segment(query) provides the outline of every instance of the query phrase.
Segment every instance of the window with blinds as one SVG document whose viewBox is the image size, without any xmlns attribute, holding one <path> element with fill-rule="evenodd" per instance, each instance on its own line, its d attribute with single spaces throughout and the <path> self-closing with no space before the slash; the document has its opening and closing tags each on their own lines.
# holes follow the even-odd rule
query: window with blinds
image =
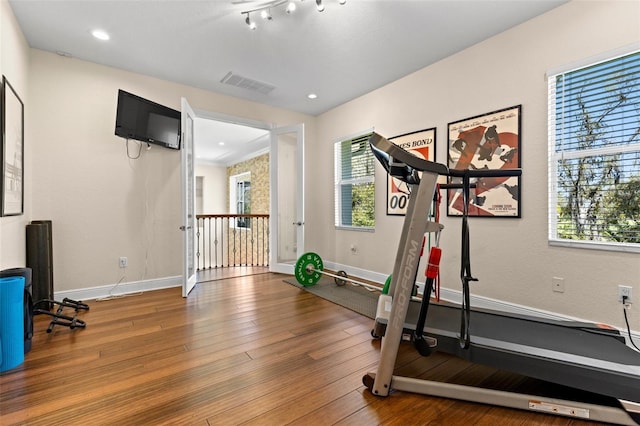
<svg viewBox="0 0 640 426">
<path fill-rule="evenodd" d="M 640 51 L 631 53 L 577 69 L 548 76 L 549 110 L 549 240 L 553 244 L 640 252 Z"/>
<path fill-rule="evenodd" d="M 368 141 L 370 134 L 340 141 L 335 144 L 334 149 L 335 173 L 335 226 L 352 229 L 373 230 L 375 225 L 374 200 L 374 159 Z"/>
</svg>

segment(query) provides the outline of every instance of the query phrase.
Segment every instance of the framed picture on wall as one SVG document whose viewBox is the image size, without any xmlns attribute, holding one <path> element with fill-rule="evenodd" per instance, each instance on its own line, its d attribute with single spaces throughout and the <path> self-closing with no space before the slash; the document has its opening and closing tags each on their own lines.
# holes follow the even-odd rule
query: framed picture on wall
<svg viewBox="0 0 640 426">
<path fill-rule="evenodd" d="M 521 138 L 521 104 L 496 111 L 454 122 L 448 124 L 448 165 L 450 169 L 512 169 L 520 167 Z M 521 217 L 520 175 L 515 177 L 495 177 L 470 179 L 475 188 L 471 189 L 469 203 L 469 216 L 484 217 Z M 448 189 L 447 194 L 447 216 L 462 216 L 463 202 L 462 190 Z M 450 178 L 450 183 L 461 183 L 461 178 Z"/>
<path fill-rule="evenodd" d="M 419 157 L 429 161 L 435 161 L 436 151 L 436 128 L 430 128 L 389 138 L 389 141 Z M 408 185 L 400 180 L 387 174 L 387 215 L 405 215 L 409 198 L 409 190 Z"/>
<path fill-rule="evenodd" d="M 24 106 L 20 98 L 4 75 L 2 81 L 1 119 L 2 141 L 2 148 L 0 152 L 0 163 L 2 167 L 2 179 L 0 183 L 1 202 L 0 211 L 0 216 L 23 215 L 24 201 Z"/>
</svg>

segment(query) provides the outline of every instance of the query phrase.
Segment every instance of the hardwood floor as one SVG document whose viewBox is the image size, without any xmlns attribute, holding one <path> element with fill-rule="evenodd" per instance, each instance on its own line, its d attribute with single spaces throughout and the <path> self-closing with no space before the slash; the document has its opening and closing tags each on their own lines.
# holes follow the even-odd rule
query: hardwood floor
<svg viewBox="0 0 640 426">
<path fill-rule="evenodd" d="M 243 276 L 257 275 L 269 272 L 269 266 L 240 266 L 238 267 L 225 267 L 206 269 L 197 272 L 197 282 L 203 282 L 214 281 L 222 279 L 235 278 Z"/>
<path fill-rule="evenodd" d="M 362 376 L 376 367 L 380 343 L 370 338 L 371 320 L 284 283 L 282 275 L 268 273 L 199 283 L 187 299 L 181 297 L 179 287 L 106 301 L 88 301 L 91 310 L 78 315 L 88 323 L 86 329 L 71 330 L 57 325 L 52 333 L 47 335 L 48 318 L 37 315 L 32 349 L 21 366 L 0 375 L 0 424 L 57 425 L 231 425 L 240 424 L 273 425 L 379 425 L 438 424 L 525 425 L 585 425 L 594 423 L 452 400 L 396 392 L 386 398 L 373 397 L 361 383 Z M 396 369 L 401 374 L 456 381 L 462 377 L 474 383 L 492 382 L 517 383 L 521 378 L 440 354 L 423 359 L 408 345 L 402 345 Z"/>
</svg>

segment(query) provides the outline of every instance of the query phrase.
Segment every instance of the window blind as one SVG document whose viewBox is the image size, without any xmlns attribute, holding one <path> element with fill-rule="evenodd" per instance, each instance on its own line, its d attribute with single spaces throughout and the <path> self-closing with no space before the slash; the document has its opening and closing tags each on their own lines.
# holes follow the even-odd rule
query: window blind
<svg viewBox="0 0 640 426">
<path fill-rule="evenodd" d="M 369 134 L 340 141 L 335 144 L 334 149 L 335 175 L 335 225 L 339 227 L 370 229 L 375 226 L 374 202 L 374 163 L 373 156 L 368 143 Z"/>
<path fill-rule="evenodd" d="M 625 55 L 577 69 L 549 76 L 549 236 L 551 241 L 594 242 L 614 246 L 640 249 L 640 51 Z"/>
</svg>

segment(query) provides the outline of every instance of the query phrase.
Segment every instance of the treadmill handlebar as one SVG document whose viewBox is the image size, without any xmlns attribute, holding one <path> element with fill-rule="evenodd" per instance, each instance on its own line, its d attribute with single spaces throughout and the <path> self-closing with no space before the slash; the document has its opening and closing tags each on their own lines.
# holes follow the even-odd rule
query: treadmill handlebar
<svg viewBox="0 0 640 426">
<path fill-rule="evenodd" d="M 519 169 L 450 169 L 446 166 L 442 164 L 425 160 L 412 154 L 404 149 L 396 145 L 377 133 L 373 132 L 369 137 L 369 143 L 373 153 L 389 174 L 411 184 L 416 183 L 416 171 L 433 173 L 440 175 L 455 177 L 481 178 L 486 177 L 500 177 L 521 176 L 523 170 Z"/>
<path fill-rule="evenodd" d="M 467 176 L 471 178 L 496 177 L 501 177 L 522 176 L 522 169 L 479 169 L 475 170 L 471 169 L 466 169 L 462 170 L 456 169 L 449 169 L 449 176 L 454 177 L 465 177 Z"/>
<path fill-rule="evenodd" d="M 374 132 L 370 135 L 369 140 L 370 145 L 375 156 L 382 164 L 385 169 L 390 173 L 392 164 L 395 168 L 400 163 L 404 163 L 405 166 L 417 171 L 434 173 L 440 175 L 447 175 L 449 171 L 447 167 L 441 164 L 422 159 L 412 154 L 400 147 L 392 143 L 380 135 Z M 412 175 L 412 170 L 405 173 L 408 176 Z"/>
</svg>

